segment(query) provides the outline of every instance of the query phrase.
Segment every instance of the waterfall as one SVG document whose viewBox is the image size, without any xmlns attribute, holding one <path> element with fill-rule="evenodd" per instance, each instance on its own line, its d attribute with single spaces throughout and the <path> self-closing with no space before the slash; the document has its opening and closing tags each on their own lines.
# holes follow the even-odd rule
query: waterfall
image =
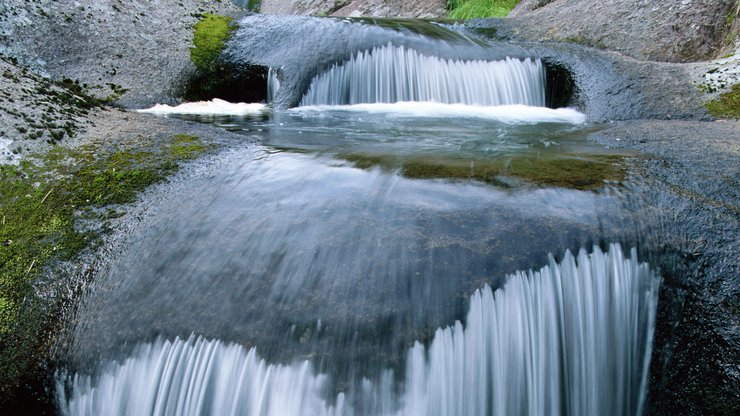
<svg viewBox="0 0 740 416">
<path fill-rule="evenodd" d="M 368 103 L 390 103 L 406 101 L 430 101 L 451 104 L 455 103 L 485 106 L 520 104 L 545 107 L 545 70 L 540 60 L 506 58 L 499 61 L 474 60 L 470 61 L 447 60 L 432 56 L 425 56 L 413 50 L 388 44 L 368 51 L 360 52 L 345 63 L 332 66 L 328 71 L 317 76 L 313 79 L 308 90 L 301 100 L 301 106 L 320 105 L 342 105 Z"/>
<path fill-rule="evenodd" d="M 266 101 L 269 105 L 275 98 L 280 87 L 280 82 L 277 75 L 277 71 L 270 67 L 268 70 L 267 80 L 267 84 Z"/>
<path fill-rule="evenodd" d="M 635 249 L 627 259 L 618 245 L 612 245 L 606 253 L 595 247 L 592 253 L 566 254 L 559 264 L 550 255 L 549 264 L 538 271 L 518 272 L 510 276 L 503 288 L 493 291 L 488 285 L 472 294 L 464 328 L 462 323 L 438 329 L 428 347 L 418 343 L 408 350 L 402 392 L 397 395 L 392 370 L 385 370 L 376 381 L 363 379 L 354 390 L 329 398 L 329 375 L 318 374 L 307 360 L 287 365 L 269 364 L 258 356 L 256 349 L 203 338 L 164 340 L 139 345 L 126 361 L 105 363 L 93 377 L 79 374 L 58 377 L 57 394 L 62 415 L 349 415 L 353 414 L 426 416 L 443 415 L 635 415 L 641 413 L 650 358 L 659 280 L 646 263 L 638 263 Z"/>
<path fill-rule="evenodd" d="M 410 350 L 407 362 L 407 394 L 403 415 L 639 415 L 644 401 L 655 317 L 659 280 L 648 268 L 647 264 L 638 264 L 634 249 L 630 259 L 625 259 L 619 246 L 612 245 L 608 254 L 595 249 L 590 256 L 581 250 L 577 259 L 567 253 L 559 266 L 550 256 L 549 265 L 536 272 L 518 272 L 509 278 L 504 288 L 493 292 L 487 287 L 472 296 L 464 330 L 459 322 L 452 327 L 437 330 L 429 349 L 417 344 Z"/>
<path fill-rule="evenodd" d="M 254 348 L 247 350 L 238 345 L 192 337 L 186 341 L 176 338 L 173 342 L 160 339 L 153 343 L 138 345 L 132 357 L 120 364 L 112 363 L 105 367 L 94 385 L 88 376 L 76 375 L 71 378 L 72 395 L 66 400 L 63 385 L 58 387 L 63 415 L 212 415 L 216 416 L 237 415 L 279 416 L 312 414 L 319 415 L 343 414 L 341 402 L 336 412 L 324 402 L 326 375 L 315 375 L 308 360 L 290 366 L 270 365 L 258 356 Z"/>
</svg>

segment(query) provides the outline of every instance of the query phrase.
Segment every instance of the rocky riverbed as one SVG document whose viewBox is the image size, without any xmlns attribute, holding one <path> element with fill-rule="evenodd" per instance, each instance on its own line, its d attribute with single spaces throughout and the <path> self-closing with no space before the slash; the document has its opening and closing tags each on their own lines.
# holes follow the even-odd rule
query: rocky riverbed
<svg viewBox="0 0 740 416">
<path fill-rule="evenodd" d="M 195 70 L 189 58 L 193 24 L 206 12 L 235 16 L 246 12 L 226 1 L 188 0 L 156 0 L 37 1 L 5 0 L 0 6 L 0 153 L 3 163 L 16 164 L 34 154 L 42 154 L 60 146 L 73 149 L 91 145 L 103 148 L 159 145 L 183 133 L 207 140 L 220 136 L 219 146 L 228 146 L 229 137 L 243 142 L 244 138 L 210 126 L 143 115 L 129 111 L 158 102 L 179 102 L 183 84 Z M 588 138 L 610 146 L 637 150 L 648 157 L 634 160 L 632 168 L 647 182 L 635 185 L 651 188 L 644 200 L 623 202 L 653 206 L 667 221 L 662 229 L 645 229 L 644 251 L 663 254 L 656 261 L 668 277 L 662 290 L 649 399 L 649 414 L 736 414 L 740 406 L 739 338 L 740 236 L 740 123 L 736 120 L 704 121 L 664 120 L 635 120 L 609 124 Z M 593 11 L 585 1 L 523 1 L 511 19 L 474 22 L 472 27 L 493 29 L 497 37 L 525 40 L 566 41 L 627 54 L 626 63 L 644 59 L 694 63 L 666 64 L 696 90 L 692 102 L 711 99 L 738 81 L 738 55 L 728 56 L 738 46 L 727 39 L 737 33 L 737 18 L 728 19 L 738 2 L 720 0 L 646 3 L 638 0 L 599 3 Z M 136 205 L 108 225 L 112 228 L 101 246 L 68 263 L 51 268 L 36 290 L 53 305 L 46 313 L 51 317 L 73 309 L 74 298 L 105 266 L 130 226 L 147 213 L 148 204 L 168 187 L 162 183 L 154 193 L 143 193 Z M 0 410 L 12 413 L 18 403 L 32 401 L 26 409 L 49 412 L 50 406 L 37 382 L 44 382 L 45 363 L 56 335 L 46 332 L 25 347 L 29 363 L 1 388 Z M 344 15 L 361 14 L 410 17 L 443 15 L 438 1 L 428 1 L 416 8 L 404 2 L 377 2 L 374 10 L 356 2 L 334 2 L 326 11 L 310 1 L 314 7 L 279 11 Z M 662 85 L 653 85 L 655 98 L 665 93 Z M 78 288 L 61 294 L 60 287 Z M 264 1 L 265 12 L 275 3 Z M 59 329 L 58 322 L 46 331 Z"/>
</svg>

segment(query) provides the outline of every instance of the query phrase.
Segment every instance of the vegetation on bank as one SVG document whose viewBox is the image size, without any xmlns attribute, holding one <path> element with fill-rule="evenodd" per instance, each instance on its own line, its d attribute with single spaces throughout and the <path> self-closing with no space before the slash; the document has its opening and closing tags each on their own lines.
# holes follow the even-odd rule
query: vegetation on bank
<svg viewBox="0 0 740 416">
<path fill-rule="evenodd" d="M 178 169 L 178 162 L 194 158 L 209 149 L 197 137 L 180 134 L 165 143 L 142 149 L 105 149 L 93 145 L 72 149 L 59 146 L 33 160 L 26 158 L 17 166 L 0 164 L 0 397 L 4 397 L 18 385 L 44 354 L 46 328 L 54 326 L 54 319 L 47 310 L 49 300 L 40 300 L 35 287 L 48 269 L 62 261 L 75 259 L 85 248 L 91 247 L 108 228 L 107 221 L 122 214 L 120 204 L 133 202 L 140 191 L 161 180 Z M 89 223 L 103 225 L 90 228 Z"/>
<path fill-rule="evenodd" d="M 705 106 L 711 115 L 717 118 L 731 118 L 740 119 L 740 82 L 731 87 L 730 91 L 722 94 L 716 99 L 706 103 Z"/>
<path fill-rule="evenodd" d="M 215 71 L 219 55 L 223 50 L 227 41 L 230 37 L 235 29 L 231 17 L 206 13 L 199 22 L 194 25 L 194 46 L 190 50 L 190 56 L 192 61 L 199 70 L 204 73 L 209 73 Z"/>
<path fill-rule="evenodd" d="M 508 15 L 519 2 L 519 0 L 448 0 L 447 5 L 449 12 L 448 17 L 452 19 L 467 19 L 476 18 L 499 17 L 504 17 Z"/>
</svg>

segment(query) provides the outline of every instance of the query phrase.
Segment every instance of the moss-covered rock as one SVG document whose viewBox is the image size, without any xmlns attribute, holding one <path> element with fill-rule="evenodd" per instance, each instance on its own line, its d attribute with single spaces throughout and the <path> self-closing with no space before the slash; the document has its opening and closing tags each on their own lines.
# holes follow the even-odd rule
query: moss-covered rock
<svg viewBox="0 0 740 416">
<path fill-rule="evenodd" d="M 398 156 L 351 153 L 337 156 L 352 163 L 359 168 L 366 169 L 376 167 L 392 170 L 398 170 L 402 176 L 413 179 L 432 179 L 473 180 L 488 183 L 496 186 L 509 187 L 513 179 L 537 186 L 551 186 L 583 190 L 594 190 L 603 187 L 606 181 L 621 181 L 625 176 L 624 154 L 564 155 L 519 155 L 503 156 L 490 159 L 463 159 L 423 156 L 397 157 Z"/>
<path fill-rule="evenodd" d="M 235 28 L 231 17 L 207 13 L 203 15 L 202 19 L 194 25 L 194 37 L 193 41 L 194 45 L 190 50 L 190 56 L 192 61 L 199 70 L 204 73 L 209 73 L 215 71 L 218 58 Z"/>
<path fill-rule="evenodd" d="M 730 91 L 722 94 L 714 100 L 707 102 L 705 105 L 709 113 L 713 116 L 719 118 L 731 118 L 740 119 L 740 83 L 733 85 Z"/>
<path fill-rule="evenodd" d="M 234 102 L 260 102 L 266 98 L 266 86 L 267 68 L 253 65 L 237 65 L 221 60 L 221 54 L 227 42 L 237 28 L 231 17 L 212 14 L 204 14 L 202 19 L 194 25 L 194 46 L 190 51 L 191 60 L 199 71 L 184 84 L 183 99 L 190 101 L 208 100 L 218 98 Z"/>
<path fill-rule="evenodd" d="M 179 162 L 197 157 L 211 148 L 196 136 L 177 134 L 162 144 L 132 148 L 102 148 L 93 144 L 73 149 L 59 146 L 33 160 L 27 158 L 17 166 L 0 164 L 0 409 L 4 408 L 6 401 L 24 402 L 18 395 L 18 387 L 39 381 L 33 376 L 49 348 L 50 334 L 58 321 L 53 304 L 59 299 L 40 299 L 35 286 L 48 270 L 61 261 L 73 260 L 99 240 L 100 234 L 110 228 L 104 224 L 113 216 L 121 216 L 120 205 L 133 202 L 142 190 L 162 180 L 178 169 Z M 93 221 L 102 225 L 94 231 L 79 224 Z"/>
</svg>

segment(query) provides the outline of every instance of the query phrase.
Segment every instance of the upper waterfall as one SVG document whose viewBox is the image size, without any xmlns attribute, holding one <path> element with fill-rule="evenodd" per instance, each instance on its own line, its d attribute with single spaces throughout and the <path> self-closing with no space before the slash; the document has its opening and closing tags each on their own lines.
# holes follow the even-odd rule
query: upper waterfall
<svg viewBox="0 0 740 416">
<path fill-rule="evenodd" d="M 520 104 L 545 107 L 545 69 L 540 60 L 527 58 L 522 60 L 509 58 L 495 61 L 477 60 L 450 60 L 421 54 L 414 50 L 401 46 L 389 45 L 358 53 L 346 62 L 332 66 L 329 70 L 315 77 L 301 101 L 301 106 L 320 105 L 339 105 L 369 103 L 390 103 L 410 101 L 427 101 L 452 104 L 463 104 L 485 106 Z"/>
</svg>

